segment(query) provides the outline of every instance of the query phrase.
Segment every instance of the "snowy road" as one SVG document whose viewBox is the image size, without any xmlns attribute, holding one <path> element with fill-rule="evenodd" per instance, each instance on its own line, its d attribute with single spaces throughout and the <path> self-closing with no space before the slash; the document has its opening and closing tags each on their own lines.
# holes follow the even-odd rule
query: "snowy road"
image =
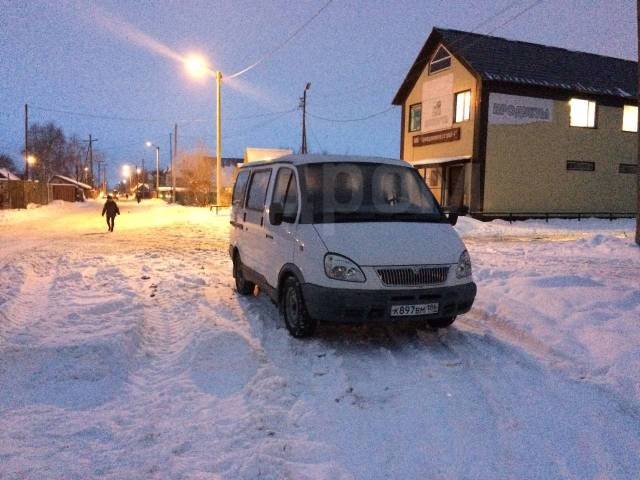
<svg viewBox="0 0 640 480">
<path fill-rule="evenodd" d="M 640 280 L 640 255 L 625 237 L 631 223 L 601 223 L 525 229 L 461 222 L 473 260 L 480 294 L 473 310 L 447 331 L 434 332 L 404 325 L 381 327 L 324 327 L 312 341 L 290 339 L 278 318 L 276 308 L 264 297 L 240 298 L 233 292 L 227 248 L 228 218 L 208 212 L 147 202 L 122 204 L 115 233 L 107 235 L 97 205 L 54 207 L 18 212 L 0 212 L 0 479 L 44 478 L 371 479 L 635 479 L 640 477 L 640 393 L 637 376 L 640 365 Z"/>
</svg>

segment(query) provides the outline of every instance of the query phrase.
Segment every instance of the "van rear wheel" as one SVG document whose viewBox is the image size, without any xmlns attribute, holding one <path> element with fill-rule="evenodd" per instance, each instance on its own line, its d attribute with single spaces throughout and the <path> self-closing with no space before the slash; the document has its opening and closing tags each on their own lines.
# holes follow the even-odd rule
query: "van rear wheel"
<svg viewBox="0 0 640 480">
<path fill-rule="evenodd" d="M 235 254 L 233 262 L 233 275 L 235 279 L 236 289 L 239 294 L 244 296 L 252 294 L 255 288 L 255 284 L 246 280 L 243 273 L 242 267 L 242 263 L 239 254 Z"/>
<path fill-rule="evenodd" d="M 446 328 L 448 327 L 455 321 L 456 317 L 454 316 L 452 317 L 441 318 L 435 319 L 431 319 L 427 320 L 428 325 L 432 328 Z"/>
<path fill-rule="evenodd" d="M 317 321 L 310 317 L 305 306 L 300 284 L 296 278 L 292 277 L 288 277 L 283 284 L 279 308 L 287 329 L 292 336 L 296 338 L 305 338 L 313 335 L 317 326 Z"/>
</svg>

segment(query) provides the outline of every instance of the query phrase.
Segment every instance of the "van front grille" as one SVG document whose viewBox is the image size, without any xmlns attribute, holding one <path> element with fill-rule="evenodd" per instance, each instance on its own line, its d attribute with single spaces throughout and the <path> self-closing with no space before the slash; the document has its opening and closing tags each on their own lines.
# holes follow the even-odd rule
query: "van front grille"
<svg viewBox="0 0 640 480">
<path fill-rule="evenodd" d="M 438 284 L 445 282 L 447 278 L 450 266 L 409 266 L 407 267 L 392 267 L 376 268 L 376 271 L 383 284 L 387 286 L 420 286 Z"/>
</svg>

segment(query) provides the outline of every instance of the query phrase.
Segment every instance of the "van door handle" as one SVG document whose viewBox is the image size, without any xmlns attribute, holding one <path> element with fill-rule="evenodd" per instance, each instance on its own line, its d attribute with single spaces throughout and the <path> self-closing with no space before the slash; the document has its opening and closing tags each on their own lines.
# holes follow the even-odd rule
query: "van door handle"
<svg viewBox="0 0 640 480">
<path fill-rule="evenodd" d="M 273 236 L 269 234 L 265 234 L 265 235 L 267 239 L 272 239 L 273 241 L 274 237 Z"/>
</svg>

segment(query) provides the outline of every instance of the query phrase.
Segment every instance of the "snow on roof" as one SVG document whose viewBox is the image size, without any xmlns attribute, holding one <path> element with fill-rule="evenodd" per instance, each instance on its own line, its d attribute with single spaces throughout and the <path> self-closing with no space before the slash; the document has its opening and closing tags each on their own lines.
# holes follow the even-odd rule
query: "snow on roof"
<svg viewBox="0 0 640 480">
<path fill-rule="evenodd" d="M 301 165 L 319 163 L 378 163 L 402 166 L 410 166 L 410 164 L 402 160 L 390 158 L 370 156 L 334 155 L 304 154 L 306 155 L 295 154 L 276 158 L 278 159 L 251 162 L 240 165 L 240 169 L 260 165 L 279 163 L 286 163 L 296 165 Z"/>
<path fill-rule="evenodd" d="M 92 187 L 84 183 L 80 182 L 68 177 L 61 175 L 57 174 L 53 176 L 52 176 L 49 183 L 53 183 L 53 179 L 57 178 L 63 181 L 76 186 L 82 189 L 90 190 L 93 188 Z"/>
<path fill-rule="evenodd" d="M 0 179 L 7 180 L 20 180 L 20 178 L 5 168 L 0 168 Z"/>
</svg>

